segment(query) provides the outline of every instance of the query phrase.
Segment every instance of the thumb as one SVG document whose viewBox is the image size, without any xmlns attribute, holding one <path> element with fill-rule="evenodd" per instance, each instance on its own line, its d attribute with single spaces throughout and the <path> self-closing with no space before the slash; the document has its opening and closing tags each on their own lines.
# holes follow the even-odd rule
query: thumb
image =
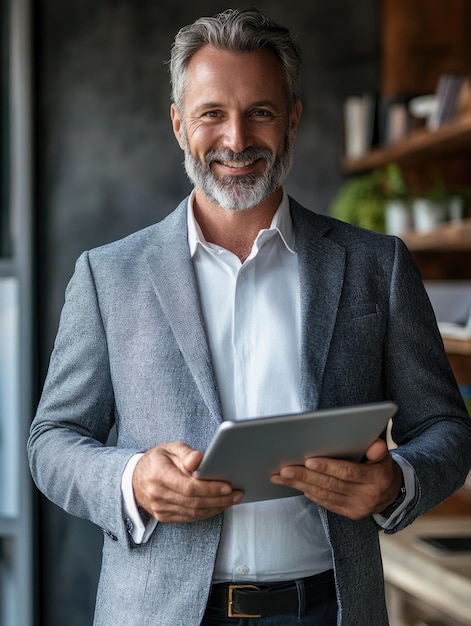
<svg viewBox="0 0 471 626">
<path fill-rule="evenodd" d="M 385 459 L 389 454 L 387 446 L 385 442 L 380 439 L 376 439 L 371 445 L 366 452 L 366 456 L 367 462 L 372 463 L 377 463 Z"/>
<path fill-rule="evenodd" d="M 197 470 L 200 464 L 203 457 L 203 452 L 196 450 L 190 450 L 186 455 L 182 461 L 184 467 L 187 472 L 192 473 Z"/>
</svg>

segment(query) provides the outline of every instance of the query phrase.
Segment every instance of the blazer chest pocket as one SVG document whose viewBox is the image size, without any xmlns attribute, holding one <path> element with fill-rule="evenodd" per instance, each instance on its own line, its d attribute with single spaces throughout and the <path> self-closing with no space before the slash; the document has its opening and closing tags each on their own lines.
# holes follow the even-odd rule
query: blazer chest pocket
<svg viewBox="0 0 471 626">
<path fill-rule="evenodd" d="M 337 318 L 337 325 L 346 324 L 356 321 L 373 321 L 373 317 L 379 316 L 380 309 L 377 303 L 363 303 L 343 308 L 339 310 Z"/>
</svg>

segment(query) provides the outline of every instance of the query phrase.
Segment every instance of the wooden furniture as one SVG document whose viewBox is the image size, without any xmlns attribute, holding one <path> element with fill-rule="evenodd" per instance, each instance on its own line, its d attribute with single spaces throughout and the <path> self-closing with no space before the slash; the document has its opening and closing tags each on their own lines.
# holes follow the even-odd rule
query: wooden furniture
<svg viewBox="0 0 471 626">
<path fill-rule="evenodd" d="M 434 93 L 440 75 L 444 72 L 460 71 L 471 74 L 471 39 L 468 35 L 471 29 L 471 4 L 465 0 L 449 0 L 446 4 L 439 0 L 383 0 L 382 91 L 384 95 Z M 417 129 L 404 139 L 355 159 L 345 159 L 344 167 L 347 172 L 355 174 L 394 162 L 401 166 L 408 182 L 416 189 L 427 188 L 435 181 L 442 179 L 451 184 L 471 185 L 471 113 L 444 125 L 436 130 Z M 462 223 L 442 226 L 427 234 L 409 233 L 403 236 L 425 280 L 471 280 L 471 218 Z M 459 382 L 463 384 L 471 384 L 471 341 L 447 340 L 445 345 Z"/>
<path fill-rule="evenodd" d="M 471 516 L 453 516 L 449 517 L 425 515 L 409 527 L 395 535 L 382 535 L 380 540 L 382 552 L 389 615 L 391 624 L 395 626 L 412 626 L 419 623 L 434 626 L 465 626 L 471 624 L 471 553 L 460 553 L 451 555 L 426 546 L 420 538 L 424 536 L 471 536 Z"/>
<path fill-rule="evenodd" d="M 374 150 L 362 157 L 345 159 L 344 168 L 347 172 L 354 173 L 384 166 L 391 162 L 395 162 L 406 168 L 413 166 L 422 166 L 425 160 L 427 165 L 432 165 L 434 161 L 456 156 L 469 158 L 471 154 L 471 115 L 466 115 L 461 118 L 450 122 L 431 132 L 424 128 L 412 131 L 410 135 L 403 140 L 394 143 L 387 147 Z"/>
<path fill-rule="evenodd" d="M 471 554 L 446 557 L 427 552 L 417 538 L 424 533 L 454 534 L 463 532 L 471 535 L 471 486 L 465 487 L 440 506 L 397 535 L 381 535 L 381 541 L 391 626 L 414 626 L 419 623 L 435 626 L 462 626 L 471 624 Z M 382 92 L 385 96 L 430 94 L 435 92 L 439 77 L 444 72 L 471 73 L 471 3 L 465 0 L 382 0 L 383 15 Z M 355 159 L 344 159 L 344 170 L 353 174 L 396 163 L 400 166 L 409 185 L 416 191 L 425 191 L 440 179 L 451 185 L 471 186 L 471 115 L 465 115 L 431 132 L 423 128 L 414 130 L 404 139 Z M 441 226 L 428 234 L 408 233 L 403 237 L 425 280 L 471 280 L 471 218 L 461 223 Z M 445 347 L 458 384 L 471 386 L 471 340 L 445 339 Z"/>
<path fill-rule="evenodd" d="M 386 97 L 404 96 L 409 97 L 435 93 L 441 74 L 448 72 L 471 74 L 471 4 L 466 0 L 393 0 L 382 0 L 382 38 L 381 93 Z M 442 177 L 448 182 L 454 184 L 468 184 L 471 179 L 471 116 L 443 126 L 432 134 L 422 129 L 414 132 L 406 139 L 383 149 L 376 150 L 358 159 L 349 159 L 344 162 L 345 171 L 354 173 L 396 162 L 402 166 L 407 180 L 416 189 L 426 188 Z"/>
<path fill-rule="evenodd" d="M 469 72 L 471 68 L 471 40 L 469 36 L 471 20 L 471 4 L 467 0 L 382 0 L 382 91 L 387 95 L 404 94 L 431 93 L 435 90 L 440 74 L 447 72 Z"/>
<path fill-rule="evenodd" d="M 402 236 L 421 272 L 424 280 L 471 280 L 471 219 L 467 219 L 461 223 L 441 225 L 429 233 L 421 234 L 411 232 Z"/>
</svg>

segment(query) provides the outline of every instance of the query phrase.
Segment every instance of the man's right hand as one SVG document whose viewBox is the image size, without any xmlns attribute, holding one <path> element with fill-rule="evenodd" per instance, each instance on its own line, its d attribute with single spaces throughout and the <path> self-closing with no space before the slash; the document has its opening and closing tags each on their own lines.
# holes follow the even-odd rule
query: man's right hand
<svg viewBox="0 0 471 626">
<path fill-rule="evenodd" d="M 156 446 L 145 453 L 138 462 L 134 471 L 132 481 L 135 500 L 138 506 L 144 509 L 159 522 L 190 522 L 211 517 L 240 502 L 243 496 L 241 491 L 233 490 L 231 484 L 220 481 L 212 481 L 197 479 L 193 474 L 200 464 L 203 454 L 183 443 L 170 443 Z"/>
</svg>

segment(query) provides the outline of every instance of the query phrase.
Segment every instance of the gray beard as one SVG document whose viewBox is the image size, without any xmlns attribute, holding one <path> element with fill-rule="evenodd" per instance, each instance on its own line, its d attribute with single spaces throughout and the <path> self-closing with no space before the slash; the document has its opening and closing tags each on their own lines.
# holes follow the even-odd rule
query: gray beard
<svg viewBox="0 0 471 626">
<path fill-rule="evenodd" d="M 204 164 L 196 159 L 190 151 L 185 131 L 183 131 L 182 136 L 185 149 L 185 169 L 188 177 L 194 186 L 198 188 L 206 195 L 208 199 L 225 209 L 237 211 L 246 210 L 258 205 L 281 186 L 287 177 L 292 165 L 292 147 L 287 136 L 285 143 L 285 148 L 282 154 L 274 158 L 271 150 L 264 148 L 250 147 L 239 153 L 235 153 L 228 149 L 210 151 L 206 154 Z M 216 177 L 211 169 L 211 163 L 215 161 L 248 161 L 261 158 L 265 163 L 265 169 L 261 172 L 242 175 Z"/>
</svg>

